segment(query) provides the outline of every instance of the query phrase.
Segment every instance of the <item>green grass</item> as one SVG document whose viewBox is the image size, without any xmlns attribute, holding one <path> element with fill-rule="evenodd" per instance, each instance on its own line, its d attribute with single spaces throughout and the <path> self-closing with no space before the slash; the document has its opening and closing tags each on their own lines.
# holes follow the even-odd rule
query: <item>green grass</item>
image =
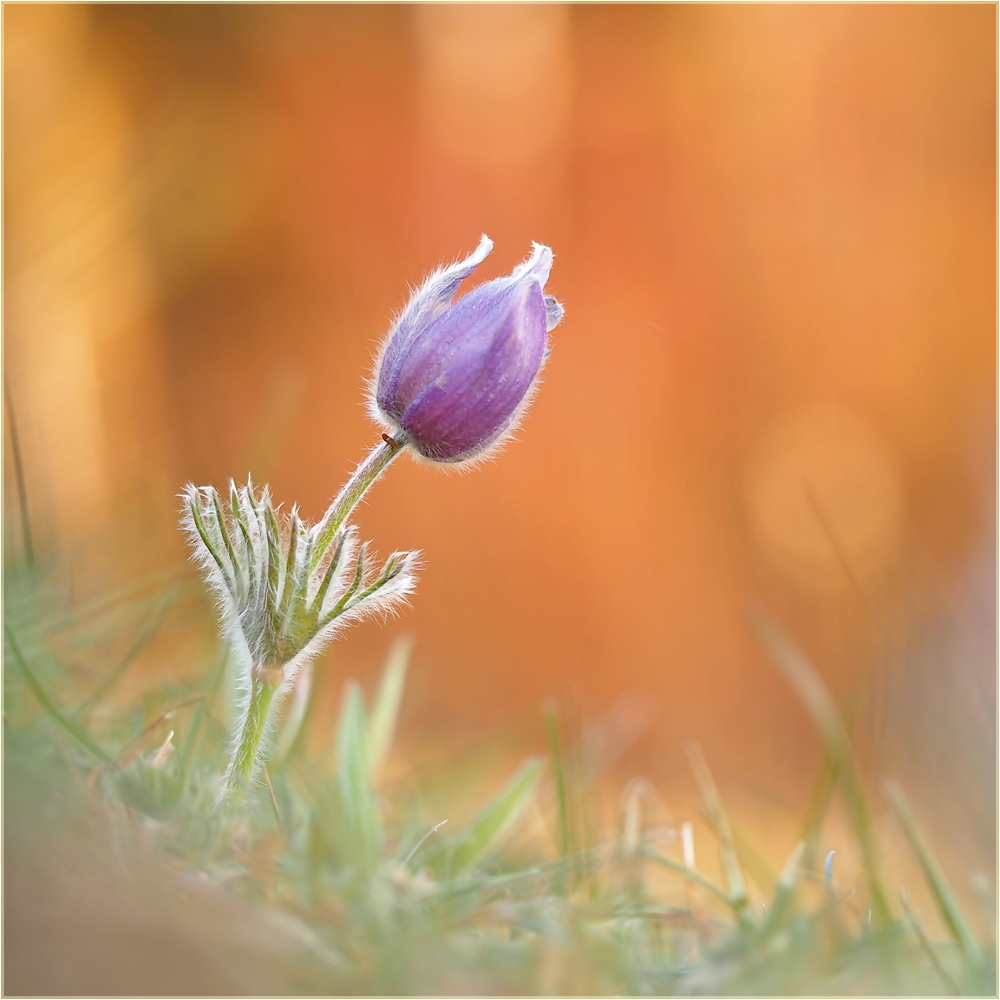
<svg viewBox="0 0 1000 1000">
<path fill-rule="evenodd" d="M 739 839 L 705 757 L 692 746 L 692 768 L 723 858 L 721 883 L 688 865 L 675 841 L 663 846 L 646 822 L 638 796 L 629 797 L 624 832 L 597 831 L 592 820 L 598 776 L 589 772 L 576 730 L 554 704 L 538 716 L 549 754 L 523 761 L 492 794 L 474 785 L 460 790 L 472 818 L 463 825 L 426 812 L 404 777 L 386 778 L 405 687 L 408 644 L 393 646 L 380 683 L 370 700 L 355 681 L 345 684 L 336 731 L 320 753 L 305 736 L 313 720 L 301 704 L 291 709 L 264 781 L 241 800 L 218 800 L 218 781 L 226 767 L 225 648 L 207 660 L 196 684 L 171 681 L 162 691 L 111 713 L 105 704 L 128 667 L 155 636 L 178 593 L 163 583 L 73 612 L 61 603 L 57 578 L 24 566 L 7 568 L 4 713 L 7 827 L 27 831 L 46 864 L 61 865 L 60 832 L 114 855 L 120 880 L 154 869 L 159 890 L 149 889 L 148 907 L 175 906 L 179 926 L 193 920 L 188 886 L 198 884 L 235 907 L 226 927 L 199 931 L 201 947 L 239 964 L 239 939 L 266 916 L 273 940 L 287 943 L 279 958 L 253 944 L 254 961 L 281 967 L 272 981 L 259 978 L 231 991 L 368 994 L 996 995 L 996 948 L 973 932 L 899 788 L 890 789 L 889 800 L 925 877 L 949 937 L 931 941 L 904 893 L 899 902 L 880 863 L 868 799 L 854 764 L 847 733 L 816 672 L 781 632 L 762 615 L 753 620 L 763 643 L 813 716 L 827 752 L 823 774 L 798 843 L 760 906 L 748 903 L 747 876 L 754 859 Z M 833 794 L 843 796 L 863 870 L 858 886 L 836 887 L 824 869 L 824 824 Z M 123 651 L 113 657 L 86 637 L 116 631 Z M 858 920 L 849 899 L 870 900 L 870 918 Z M 164 992 L 152 963 L 144 992 Z M 550 837 L 535 836 L 533 822 L 540 814 Z M 85 654 L 100 648 L 101 671 Z M 86 834 L 68 835 L 86 815 Z M 456 782 L 442 767 L 441 786 Z M 20 917 L 8 904 L 8 927 Z"/>
</svg>

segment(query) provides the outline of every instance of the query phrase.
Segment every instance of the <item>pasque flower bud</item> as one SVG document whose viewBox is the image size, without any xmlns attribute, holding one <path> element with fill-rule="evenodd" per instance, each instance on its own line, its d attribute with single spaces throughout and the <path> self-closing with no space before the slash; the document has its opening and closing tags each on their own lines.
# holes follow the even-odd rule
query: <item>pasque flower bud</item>
<svg viewBox="0 0 1000 1000">
<path fill-rule="evenodd" d="M 555 299 L 542 293 L 554 258 L 549 248 L 536 243 L 532 255 L 508 276 L 486 282 L 453 303 L 455 291 L 492 250 L 492 242 L 484 235 L 476 251 L 464 260 L 434 272 L 414 294 L 394 324 L 378 356 L 371 400 L 373 415 L 388 427 L 398 443 L 411 445 L 421 455 L 435 462 L 458 463 L 482 457 L 512 431 L 530 400 L 548 351 L 547 335 L 560 321 L 564 309 Z"/>
<path fill-rule="evenodd" d="M 221 801 L 254 781 L 278 700 L 336 630 L 350 619 L 397 605 L 413 589 L 417 553 L 394 553 L 379 573 L 373 573 L 365 544 L 355 553 L 356 531 L 347 521 L 373 483 L 408 445 L 435 462 L 458 463 L 482 457 L 511 431 L 530 400 L 547 353 L 547 334 L 562 319 L 562 305 L 542 292 L 552 264 L 551 249 L 535 243 L 532 255 L 508 276 L 485 283 L 453 303 L 458 286 L 492 250 L 492 242 L 484 235 L 476 251 L 463 261 L 433 273 L 401 312 L 380 352 L 371 391 L 372 414 L 390 430 L 358 466 L 317 523 L 307 526 L 295 510 L 280 519 L 266 488 L 258 496 L 250 483 L 243 490 L 232 486 L 228 508 L 213 488 L 186 487 L 183 521 L 204 574 L 219 598 L 223 630 L 240 659 L 243 699 Z"/>
</svg>

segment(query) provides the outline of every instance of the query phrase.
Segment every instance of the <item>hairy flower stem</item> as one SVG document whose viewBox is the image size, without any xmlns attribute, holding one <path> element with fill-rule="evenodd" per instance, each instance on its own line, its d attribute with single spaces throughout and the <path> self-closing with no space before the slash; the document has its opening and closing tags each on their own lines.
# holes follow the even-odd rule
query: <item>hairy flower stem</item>
<svg viewBox="0 0 1000 1000">
<path fill-rule="evenodd" d="M 253 775 L 258 754 L 266 727 L 268 715 L 274 695 L 283 680 L 283 671 L 281 667 L 257 668 L 252 671 L 250 696 L 230 770 L 227 790 L 229 794 L 240 795 L 243 788 L 249 785 Z"/>
<path fill-rule="evenodd" d="M 383 441 L 372 449 L 331 503 L 316 529 L 317 537 L 320 541 L 320 551 L 344 524 L 368 490 L 397 455 L 401 453 L 407 442 L 407 438 L 404 432 L 398 432 L 394 438 L 383 434 Z"/>
</svg>

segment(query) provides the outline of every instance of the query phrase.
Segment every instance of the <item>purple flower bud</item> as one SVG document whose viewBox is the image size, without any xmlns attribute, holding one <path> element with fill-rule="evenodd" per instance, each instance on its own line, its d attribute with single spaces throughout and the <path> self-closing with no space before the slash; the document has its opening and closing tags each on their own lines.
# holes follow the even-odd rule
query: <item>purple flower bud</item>
<svg viewBox="0 0 1000 1000">
<path fill-rule="evenodd" d="M 555 299 L 542 293 L 554 258 L 549 248 L 536 243 L 531 256 L 508 276 L 483 283 L 455 302 L 451 301 L 459 285 L 492 250 L 492 242 L 484 235 L 476 251 L 463 261 L 435 271 L 414 294 L 393 325 L 379 355 L 371 400 L 373 415 L 426 458 L 436 462 L 457 463 L 481 457 L 512 430 L 529 403 L 548 350 L 547 335 L 560 321 L 564 309 Z"/>
</svg>

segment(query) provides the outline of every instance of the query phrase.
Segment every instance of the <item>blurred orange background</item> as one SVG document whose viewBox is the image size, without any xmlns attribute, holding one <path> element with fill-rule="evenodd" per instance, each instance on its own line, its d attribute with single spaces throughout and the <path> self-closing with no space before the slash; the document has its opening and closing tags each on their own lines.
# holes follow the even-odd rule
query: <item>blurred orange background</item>
<svg viewBox="0 0 1000 1000">
<path fill-rule="evenodd" d="M 460 476 L 401 461 L 374 490 L 357 520 L 382 552 L 418 546 L 427 561 L 413 606 L 399 622 L 366 624 L 337 643 L 323 662 L 331 702 L 344 675 L 372 678 L 392 634 L 416 635 L 409 724 L 418 731 L 469 737 L 504 730 L 541 742 L 540 704 L 550 696 L 592 718 L 617 703 L 642 732 L 628 763 L 665 782 L 683 769 L 682 741 L 694 736 L 725 779 L 768 794 L 800 796 L 820 758 L 806 715 L 747 629 L 746 609 L 762 606 L 807 652 L 853 719 L 860 752 L 871 768 L 956 797 L 950 820 L 992 841 L 995 818 L 996 7 L 992 5 L 274 6 L 267 5 L 5 6 L 5 369 L 39 552 L 62 554 L 80 594 L 184 560 L 175 499 L 182 485 L 253 477 L 315 518 L 377 434 L 363 411 L 363 380 L 392 315 L 431 267 L 471 252 L 483 231 L 497 243 L 480 276 L 505 273 L 540 240 L 557 253 L 549 289 L 567 306 L 539 396 L 517 440 L 493 463 Z M 5 495 L 7 553 L 22 547 L 8 419 Z"/>
</svg>

